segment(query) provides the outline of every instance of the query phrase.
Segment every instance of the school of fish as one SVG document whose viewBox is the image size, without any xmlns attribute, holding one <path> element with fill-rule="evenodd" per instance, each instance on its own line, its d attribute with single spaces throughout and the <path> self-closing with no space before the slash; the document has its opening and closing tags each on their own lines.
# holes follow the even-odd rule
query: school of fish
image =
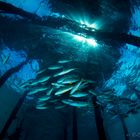
<svg viewBox="0 0 140 140">
<path fill-rule="evenodd" d="M 140 108 L 140 103 L 134 95 L 131 96 L 131 98 L 117 96 L 114 91 L 115 90 L 110 89 L 97 91 L 91 87 L 96 85 L 96 81 L 91 80 L 82 78 L 78 72 L 78 68 L 66 68 L 65 65 L 66 64 L 71 62 L 71 60 L 59 60 L 56 65 L 52 65 L 47 68 L 44 69 L 37 72 L 38 76 L 38 78 L 33 80 L 30 80 L 24 83 L 22 83 L 20 87 L 26 90 L 29 90 L 27 98 L 30 99 L 34 99 L 36 103 L 35 108 L 41 110 L 52 108 L 57 109 L 61 109 L 67 107 L 65 106 L 82 107 L 89 107 L 93 106 L 91 100 L 89 100 L 90 98 L 95 97 L 96 97 L 96 104 L 101 107 L 102 107 L 105 112 L 109 112 L 113 117 L 111 118 L 116 118 L 117 116 L 128 117 L 128 114 L 136 114 Z M 48 75 L 44 74 L 48 72 L 48 71 L 53 73 Z M 137 91 L 138 89 L 139 91 L 140 87 L 136 87 Z"/>
</svg>

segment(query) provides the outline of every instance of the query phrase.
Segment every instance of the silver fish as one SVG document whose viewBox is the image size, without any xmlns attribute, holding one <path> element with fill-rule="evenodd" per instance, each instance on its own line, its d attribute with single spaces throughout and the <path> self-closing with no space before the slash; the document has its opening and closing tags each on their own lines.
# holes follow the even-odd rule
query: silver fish
<svg viewBox="0 0 140 140">
<path fill-rule="evenodd" d="M 80 79 L 74 79 L 70 78 L 72 79 L 66 79 L 61 82 L 63 84 L 72 84 L 78 81 Z"/>
<path fill-rule="evenodd" d="M 55 65 L 48 67 L 49 70 L 57 70 L 63 68 L 63 66 Z"/>
<path fill-rule="evenodd" d="M 49 100 L 51 97 L 46 95 L 45 96 L 38 98 L 39 103 L 40 102 Z"/>
<path fill-rule="evenodd" d="M 33 100 L 34 98 L 35 97 L 27 96 L 26 95 L 26 99 L 29 100 Z"/>
<path fill-rule="evenodd" d="M 119 118 L 119 117 L 118 113 L 117 115 L 114 116 L 110 119 L 113 120 Z"/>
<path fill-rule="evenodd" d="M 32 84 L 33 79 L 32 79 L 30 80 L 29 80 L 21 84 L 20 87 L 23 88 L 30 86 L 31 82 Z"/>
<path fill-rule="evenodd" d="M 41 110 L 48 109 L 48 107 L 42 106 L 36 106 L 36 110 L 37 109 Z"/>
<path fill-rule="evenodd" d="M 87 83 L 89 83 L 94 84 L 98 82 L 91 80 L 90 80 L 83 80 Z"/>
<path fill-rule="evenodd" d="M 38 83 L 42 83 L 47 81 L 52 77 L 50 76 L 45 76 L 47 77 L 40 78 L 38 81 Z"/>
<path fill-rule="evenodd" d="M 33 91 L 28 92 L 28 95 L 32 95 L 42 91 L 45 91 L 49 88 L 45 87 L 40 87 L 42 88 L 38 88 L 31 90 Z"/>
<path fill-rule="evenodd" d="M 28 95 L 32 95 L 38 93 L 40 91 L 36 90 L 33 90 L 29 92 L 28 91 Z"/>
<path fill-rule="evenodd" d="M 50 100 L 49 102 L 54 103 L 58 101 L 58 99 L 52 99 L 54 100 Z"/>
<path fill-rule="evenodd" d="M 81 84 L 79 88 L 79 90 L 86 88 L 88 86 L 88 82 L 85 82 Z"/>
<path fill-rule="evenodd" d="M 47 70 L 48 69 L 42 69 L 44 70 L 39 70 L 37 73 L 37 75 L 41 74 Z"/>
<path fill-rule="evenodd" d="M 100 92 L 103 94 L 112 94 L 113 92 L 113 90 L 111 89 L 107 89 Z"/>
<path fill-rule="evenodd" d="M 64 85 L 63 84 L 55 83 L 51 83 L 51 85 L 55 86 L 57 88 L 64 87 Z"/>
<path fill-rule="evenodd" d="M 8 55 L 4 57 L 5 56 L 2 57 L 3 61 L 3 64 L 6 64 L 8 61 L 10 57 L 10 54 L 8 54 Z"/>
<path fill-rule="evenodd" d="M 30 82 L 27 84 L 21 87 L 24 87 L 28 85 L 29 86 L 36 86 L 40 83 L 43 83 L 49 80 L 50 78 L 50 76 L 45 77 L 38 79 L 40 80 L 35 80 L 31 82 Z"/>
<path fill-rule="evenodd" d="M 72 93 L 71 97 L 76 97 L 77 98 L 81 97 L 85 97 L 89 94 L 82 92 L 77 92 L 73 94 Z"/>
<path fill-rule="evenodd" d="M 82 80 L 76 84 L 71 91 L 70 94 L 72 94 L 77 91 L 82 83 Z"/>
<path fill-rule="evenodd" d="M 59 60 L 58 63 L 62 64 L 71 62 L 73 60 Z"/>
<path fill-rule="evenodd" d="M 37 81 L 33 81 L 35 82 L 31 82 L 30 85 L 30 86 L 34 86 L 38 85 L 39 82 Z"/>
<path fill-rule="evenodd" d="M 89 90 L 87 91 L 93 95 L 97 96 L 98 94 L 92 90 Z"/>
<path fill-rule="evenodd" d="M 93 90 L 91 90 L 87 91 L 93 95 L 98 96 L 102 96 L 104 98 L 115 97 L 112 95 L 108 95 L 104 93 L 97 93 L 97 92 Z"/>
<path fill-rule="evenodd" d="M 50 90 L 46 92 L 46 95 L 50 96 L 53 90 L 53 88 L 50 89 Z"/>
<path fill-rule="evenodd" d="M 73 69 L 69 69 L 63 70 L 63 71 L 58 73 L 54 75 L 54 77 L 61 76 L 69 73 L 75 70 L 75 68 L 71 68 Z"/>
<path fill-rule="evenodd" d="M 62 103 L 72 106 L 77 107 L 87 107 L 89 105 L 88 102 L 79 101 L 75 101 L 68 99 L 64 99 L 63 101 L 62 99 Z"/>
<path fill-rule="evenodd" d="M 78 79 L 78 76 L 73 74 L 69 74 L 71 75 L 67 75 L 57 80 L 57 83 L 61 83 L 66 80 L 69 79 Z"/>
<path fill-rule="evenodd" d="M 63 94 L 71 90 L 72 88 L 72 86 L 67 86 L 59 90 L 54 94 L 57 95 Z"/>
<path fill-rule="evenodd" d="M 31 85 L 28 83 L 22 83 L 24 84 L 20 85 L 20 88 L 25 88 Z"/>
<path fill-rule="evenodd" d="M 46 103 L 42 102 L 44 103 L 40 102 L 37 102 L 37 105 L 35 106 L 46 106 Z"/>
</svg>

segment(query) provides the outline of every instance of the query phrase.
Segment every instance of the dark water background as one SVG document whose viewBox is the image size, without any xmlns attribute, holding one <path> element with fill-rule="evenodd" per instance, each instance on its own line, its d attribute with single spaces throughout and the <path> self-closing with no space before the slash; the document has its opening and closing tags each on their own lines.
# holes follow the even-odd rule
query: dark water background
<svg viewBox="0 0 140 140">
<path fill-rule="evenodd" d="M 28 80 L 37 78 L 37 71 L 46 68 L 52 64 L 56 64 L 59 59 L 70 59 L 73 61 L 66 67 L 77 67 L 84 78 L 87 78 L 98 82 L 94 88 L 95 89 L 100 89 L 104 88 L 115 89 L 117 95 L 132 98 L 139 98 L 135 95 L 140 95 L 139 91 L 134 90 L 134 87 L 140 86 L 140 49 L 135 46 L 108 40 L 105 42 L 99 42 L 98 48 L 86 47 L 89 45 L 76 42 L 71 36 L 67 35 L 63 32 L 47 27 L 25 22 L 20 22 L 20 17 L 4 13 L 0 13 L 0 53 L 1 57 L 0 62 L 0 74 L 1 76 L 8 70 L 26 60 L 26 59 L 30 61 L 18 72 L 13 74 L 7 81 L 5 84 L 0 87 L 0 130 L 1 132 L 12 111 L 16 106 L 18 101 L 24 93 L 19 87 L 20 84 Z M 34 101 L 26 99 L 13 120 L 5 136 L 5 140 L 76 140 L 73 135 L 75 129 L 78 140 L 98 140 L 99 138 L 97 130 L 95 115 L 95 109 L 93 106 L 85 108 L 75 108 L 70 106 L 57 110 L 51 108 L 44 110 L 38 110 L 34 108 Z M 86 20 L 91 23 L 95 20 L 100 30 L 114 32 L 114 33 L 121 32 L 135 35 L 140 37 L 140 2 L 137 0 L 134 1 L 130 0 L 121 1 L 113 0 L 105 0 L 101 1 L 97 0 L 63 0 L 37 1 L 31 0 L 30 2 L 26 0 L 18 1 L 6 0 L 10 3 L 29 12 L 36 14 L 42 17 L 50 14 L 54 12 L 59 15 L 64 15 L 76 21 L 81 20 Z M 139 122 L 140 116 L 139 111 L 135 114 L 130 114 L 124 121 L 128 131 L 126 138 L 123 130 L 122 123 L 118 117 L 112 119 L 112 117 L 109 113 L 102 111 L 103 122 L 107 140 L 124 140 L 127 138 L 130 140 L 140 140 L 140 127 Z M 10 54 L 8 61 L 4 65 L 2 62 L 2 55 L 6 56 Z M 74 117 L 75 112 L 77 121 L 75 126 Z M 51 74 L 47 72 L 46 75 Z"/>
</svg>

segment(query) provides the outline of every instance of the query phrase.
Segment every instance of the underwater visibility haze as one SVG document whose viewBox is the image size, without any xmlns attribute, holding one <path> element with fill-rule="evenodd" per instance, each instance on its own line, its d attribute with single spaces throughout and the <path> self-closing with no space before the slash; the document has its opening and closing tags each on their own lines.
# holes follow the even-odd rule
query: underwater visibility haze
<svg viewBox="0 0 140 140">
<path fill-rule="evenodd" d="M 123 1 L 111 0 L 22 0 L 0 0 L 0 140 L 140 140 L 140 48 L 140 4 L 139 0 L 127 0 Z"/>
</svg>

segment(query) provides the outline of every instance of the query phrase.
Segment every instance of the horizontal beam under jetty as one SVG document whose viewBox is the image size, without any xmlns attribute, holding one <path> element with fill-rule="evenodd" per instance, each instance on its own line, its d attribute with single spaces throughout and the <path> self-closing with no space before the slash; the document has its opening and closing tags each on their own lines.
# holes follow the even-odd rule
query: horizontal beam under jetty
<svg viewBox="0 0 140 140">
<path fill-rule="evenodd" d="M 120 43 L 129 44 L 139 47 L 140 47 L 140 37 L 135 36 L 130 34 L 124 33 L 110 32 L 106 32 L 99 30 L 91 31 L 93 30 L 83 28 L 78 25 L 80 24 L 72 20 L 68 19 L 64 17 L 55 17 L 51 16 L 43 17 L 43 18 L 38 16 L 38 15 L 28 12 L 22 9 L 18 8 L 11 4 L 4 2 L 0 2 L 0 7 L 1 13 L 9 13 L 19 15 L 25 18 L 24 21 L 24 22 L 28 22 L 34 24 L 40 25 L 42 26 L 46 26 L 51 28 L 58 29 L 61 27 L 66 26 L 69 31 L 75 34 L 79 33 L 84 34 L 86 34 L 87 37 L 93 37 L 99 41 L 99 42 L 103 42 L 105 43 L 108 41 L 115 41 Z"/>
<path fill-rule="evenodd" d="M 19 71 L 28 61 L 25 61 L 16 66 L 10 69 L 3 74 L 0 78 L 0 87 L 7 81 L 9 77 L 13 75 L 15 73 Z"/>
</svg>

